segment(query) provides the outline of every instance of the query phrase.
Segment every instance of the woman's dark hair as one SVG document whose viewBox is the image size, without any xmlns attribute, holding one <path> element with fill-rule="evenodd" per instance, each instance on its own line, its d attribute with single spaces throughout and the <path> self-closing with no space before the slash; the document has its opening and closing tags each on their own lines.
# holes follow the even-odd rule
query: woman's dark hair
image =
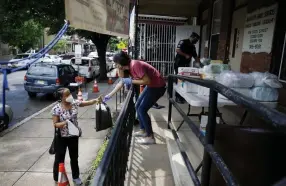
<svg viewBox="0 0 286 186">
<path fill-rule="evenodd" d="M 121 52 L 114 55 L 113 60 L 114 62 L 121 65 L 122 66 L 128 66 L 130 64 L 131 60 L 130 56 L 126 53 L 122 51 Z"/>
<path fill-rule="evenodd" d="M 63 94 L 64 92 L 67 88 L 59 88 L 56 93 L 56 97 L 60 103 L 62 100 Z"/>
<path fill-rule="evenodd" d="M 124 78 L 129 78 L 130 76 L 130 72 L 131 71 L 127 70 L 122 71 L 124 72 Z"/>
</svg>

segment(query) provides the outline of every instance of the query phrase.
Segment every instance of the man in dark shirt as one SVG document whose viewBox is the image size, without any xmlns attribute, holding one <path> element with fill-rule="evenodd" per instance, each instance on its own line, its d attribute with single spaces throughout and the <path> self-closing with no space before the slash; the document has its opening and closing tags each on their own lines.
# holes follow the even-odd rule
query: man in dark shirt
<svg viewBox="0 0 286 186">
<path fill-rule="evenodd" d="M 178 43 L 176 51 L 177 53 L 175 59 L 174 69 L 176 74 L 178 74 L 178 68 L 181 67 L 189 67 L 191 62 L 192 56 L 195 60 L 194 68 L 195 67 L 199 68 L 203 65 L 201 64 L 197 54 L 195 44 L 199 41 L 200 37 L 197 33 L 193 32 L 190 37 L 190 38 L 182 40 Z M 179 103 L 183 103 L 185 102 L 183 98 L 177 93 L 176 94 L 176 101 Z"/>
</svg>

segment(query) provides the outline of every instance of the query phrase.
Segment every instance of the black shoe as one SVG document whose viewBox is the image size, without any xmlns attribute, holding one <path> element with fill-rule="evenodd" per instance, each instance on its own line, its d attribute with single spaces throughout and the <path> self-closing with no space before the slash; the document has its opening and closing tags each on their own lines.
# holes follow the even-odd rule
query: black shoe
<svg viewBox="0 0 286 186">
<path fill-rule="evenodd" d="M 135 119 L 134 125 L 137 126 L 135 125 L 139 125 L 139 120 L 137 119 Z"/>
<path fill-rule="evenodd" d="M 166 107 L 161 105 L 155 104 L 151 107 L 155 109 L 161 109 Z"/>
</svg>

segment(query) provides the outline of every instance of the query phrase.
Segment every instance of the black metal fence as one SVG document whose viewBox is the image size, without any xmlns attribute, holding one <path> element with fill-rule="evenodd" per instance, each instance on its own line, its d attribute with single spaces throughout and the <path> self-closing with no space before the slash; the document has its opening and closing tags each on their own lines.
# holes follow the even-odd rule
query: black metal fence
<svg viewBox="0 0 286 186">
<path fill-rule="evenodd" d="M 132 136 L 132 132 L 134 124 L 135 118 L 135 107 L 133 99 L 134 95 L 133 87 L 132 86 L 127 95 L 118 117 L 106 150 L 101 161 L 99 166 L 96 171 L 96 174 L 93 181 L 93 186 L 101 186 L 105 185 L 112 186 L 119 186 L 124 185 L 126 170 L 127 172 L 127 165 Z M 121 95 L 125 93 L 120 93 L 120 103 L 123 96 Z"/>
<path fill-rule="evenodd" d="M 214 81 L 196 79 L 184 76 L 170 75 L 168 78 L 169 111 L 168 116 L 168 128 L 172 130 L 172 134 L 174 135 L 175 139 L 188 170 L 189 174 L 192 178 L 194 185 L 199 186 L 201 185 L 206 186 L 210 186 L 211 166 L 212 162 L 215 165 L 222 176 L 227 185 L 232 186 L 239 184 L 232 173 L 224 162 L 222 158 L 219 153 L 214 150 L 214 145 L 216 125 L 217 104 L 218 92 L 230 100 L 239 105 L 241 105 L 255 113 L 260 116 L 280 132 L 286 133 L 286 115 L 279 112 L 273 109 L 269 108 L 258 102 L 240 94 Z M 209 102 L 208 123 L 205 136 L 202 134 L 196 124 L 189 118 L 175 101 L 173 98 L 173 88 L 174 82 L 178 79 L 189 82 L 205 87 L 210 88 Z M 204 147 L 204 153 L 202 165 L 202 169 L 201 182 L 197 175 L 198 168 L 195 169 L 190 162 L 186 153 L 182 147 L 181 143 L 178 137 L 177 131 L 172 127 L 171 122 L 172 110 L 172 106 L 174 106 L 180 114 L 196 136 L 197 136 Z M 284 178 L 277 186 L 286 183 Z"/>
</svg>

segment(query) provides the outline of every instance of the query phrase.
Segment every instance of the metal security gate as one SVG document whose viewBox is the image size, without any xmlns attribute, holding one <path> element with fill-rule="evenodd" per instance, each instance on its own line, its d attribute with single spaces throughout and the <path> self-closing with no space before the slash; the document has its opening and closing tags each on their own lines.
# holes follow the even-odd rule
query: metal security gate
<svg viewBox="0 0 286 186">
<path fill-rule="evenodd" d="M 141 23 L 138 24 L 139 28 L 139 58 L 143 59 L 150 64 L 160 71 L 163 76 L 166 77 L 174 72 L 174 66 L 173 68 L 174 63 L 176 43 L 176 26 L 181 25 L 185 22 L 186 18 L 176 18 L 160 16 L 149 16 L 139 15 L 139 19 Z"/>
</svg>

